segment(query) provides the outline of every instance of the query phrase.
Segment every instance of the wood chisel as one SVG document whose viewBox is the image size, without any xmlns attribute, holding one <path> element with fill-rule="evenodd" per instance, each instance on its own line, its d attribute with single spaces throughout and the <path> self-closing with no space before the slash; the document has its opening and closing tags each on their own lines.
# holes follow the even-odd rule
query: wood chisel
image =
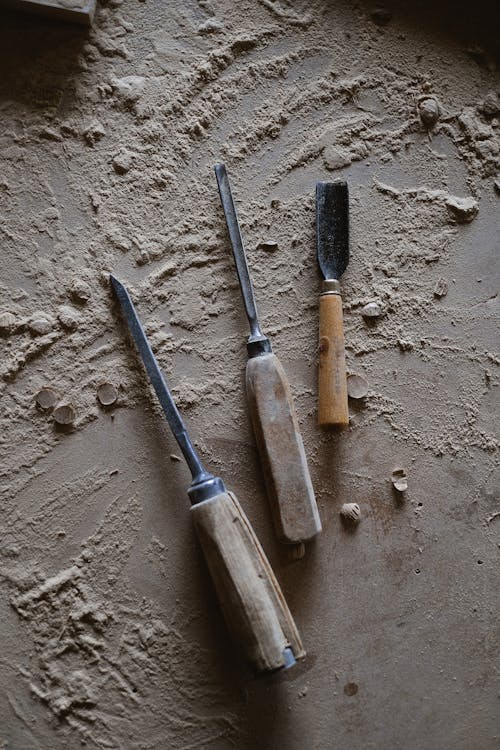
<svg viewBox="0 0 500 750">
<path fill-rule="evenodd" d="M 334 182 L 318 182 L 316 188 L 317 250 L 318 263 L 324 278 L 319 303 L 319 362 L 318 385 L 318 425 L 325 427 L 336 426 L 343 427 L 348 425 L 349 421 L 342 307 L 339 279 L 348 265 L 349 257 L 348 186 L 344 180 Z"/>
<path fill-rule="evenodd" d="M 185 458 L 192 475 L 192 481 L 187 493 L 192 504 L 191 514 L 198 538 L 205 556 L 228 628 L 246 658 L 259 671 L 269 671 L 293 666 L 296 660 L 305 656 L 300 636 L 277 581 L 261 546 L 235 495 L 227 490 L 222 479 L 209 473 L 203 465 L 189 438 L 186 428 L 148 341 L 126 288 L 111 274 L 110 280 L 128 326 L 171 429 Z"/>
<path fill-rule="evenodd" d="M 276 532 L 280 540 L 288 544 L 298 544 L 311 539 L 321 531 L 321 524 L 290 388 L 284 369 L 278 359 L 272 352 L 270 341 L 261 331 L 238 220 L 227 173 L 224 164 L 216 164 L 215 171 L 232 247 L 244 303 L 251 330 L 247 343 L 248 360 L 246 370 L 246 388 L 250 414 L 259 453 L 262 464 Z"/>
</svg>

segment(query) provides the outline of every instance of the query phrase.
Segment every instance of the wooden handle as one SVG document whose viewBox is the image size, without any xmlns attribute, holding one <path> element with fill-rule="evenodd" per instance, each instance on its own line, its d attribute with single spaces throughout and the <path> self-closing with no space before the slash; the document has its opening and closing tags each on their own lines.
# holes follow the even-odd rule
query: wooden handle
<svg viewBox="0 0 500 750">
<path fill-rule="evenodd" d="M 342 301 L 340 294 L 336 293 L 325 293 L 320 295 L 319 310 L 319 383 L 318 424 L 325 427 L 332 426 L 345 427 L 349 422 L 346 372 L 344 344 Z"/>
<path fill-rule="evenodd" d="M 288 664 L 285 650 L 290 647 L 296 660 L 306 656 L 298 631 L 273 572 L 262 548 L 250 524 L 236 498 L 232 493 L 223 493 L 191 507 L 192 517 L 216 590 L 229 631 L 241 648 L 246 659 L 254 665 L 258 671 L 276 670 Z"/>
<path fill-rule="evenodd" d="M 321 524 L 290 388 L 282 365 L 274 354 L 269 353 L 248 359 L 246 374 L 246 385 L 249 408 L 257 445 L 263 469 L 275 527 L 278 538 L 285 543 L 294 544 L 309 540 L 321 531 Z"/>
</svg>

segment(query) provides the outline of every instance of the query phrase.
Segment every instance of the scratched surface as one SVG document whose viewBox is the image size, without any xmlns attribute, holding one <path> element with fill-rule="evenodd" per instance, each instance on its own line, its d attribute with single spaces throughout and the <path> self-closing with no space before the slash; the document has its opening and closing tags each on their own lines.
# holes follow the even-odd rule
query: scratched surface
<svg viewBox="0 0 500 750">
<path fill-rule="evenodd" d="M 498 495 L 498 327 L 499 81 L 495 51 L 497 20 L 489 3 L 468 10 L 449 3 L 419 4 L 418 11 L 346 2 L 108 0 L 100 5 L 91 31 L 3 11 L 0 24 L 1 274 L 0 286 L 1 404 L 0 623 L 0 746 L 13 750 L 204 748 L 351 750 L 492 750 L 498 746 L 498 569 L 500 514 Z M 186 469 L 125 334 L 106 281 L 110 270 L 127 283 L 193 437 L 211 469 L 223 476 L 250 517 L 280 580 L 309 653 L 296 669 L 257 680 L 242 665 L 228 640 L 188 514 Z M 246 242 L 262 323 L 290 378 L 324 531 L 302 560 L 291 562 L 274 538 L 244 396 L 247 327 L 212 168 L 221 159 L 227 164 Z M 316 180 L 348 179 L 351 198 L 351 262 L 342 280 L 348 370 L 369 380 L 368 397 L 350 403 L 350 428 L 337 436 L 316 429 L 316 373 L 319 277 L 315 260 L 314 191 Z M 36 406 L 36 393 L 50 386 L 58 404 L 73 404 L 75 424 L 58 429 L 53 412 Z M 363 519 L 353 533 L 343 527 L 338 512 L 345 501 L 359 503 Z M 402 497 L 391 488 L 391 471 L 404 466 L 410 485 Z M 102 382 L 114 384 L 118 400 L 105 410 L 96 398 Z M 433 127 L 423 124 L 418 105 L 431 98 L 439 114 Z M 372 300 L 381 306 L 382 317 L 367 323 L 359 312 Z"/>
</svg>

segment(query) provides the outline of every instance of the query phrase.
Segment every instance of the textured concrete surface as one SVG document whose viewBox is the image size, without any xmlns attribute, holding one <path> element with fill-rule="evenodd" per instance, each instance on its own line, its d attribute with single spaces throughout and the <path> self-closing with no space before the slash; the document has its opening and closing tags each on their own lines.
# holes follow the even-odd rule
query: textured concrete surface
<svg viewBox="0 0 500 750">
<path fill-rule="evenodd" d="M 100 5 L 90 32 L 2 11 L 0 105 L 2 274 L 0 284 L 2 435 L 0 542 L 0 746 L 14 750 L 88 748 L 171 748 L 325 750 L 492 750 L 500 745 L 498 694 L 500 506 L 498 500 L 498 125 L 497 20 L 493 5 L 419 4 L 418 9 L 357 3 L 204 0 L 184 2 L 114 0 Z M 301 632 L 309 656 L 293 670 L 259 679 L 250 674 L 229 642 L 189 519 L 186 491 L 189 476 L 127 338 L 106 281 L 111 270 L 127 283 L 197 445 L 209 464 L 237 494 L 270 557 Z M 290 561 L 274 537 L 244 397 L 246 325 L 212 167 L 218 159 L 226 162 L 236 196 L 263 324 L 290 378 L 324 530 L 302 560 Z M 317 297 L 320 283 L 315 260 L 314 187 L 317 179 L 347 178 L 351 195 L 351 261 L 343 282 L 348 371 L 369 381 L 367 398 L 350 402 L 350 428 L 337 436 L 316 428 Z M 363 519 L 353 532 L 343 526 L 338 512 L 345 501 L 359 503 Z M 96 397 L 103 381 L 114 385 L 118 401 L 104 409 Z M 389 478 L 396 467 L 407 469 L 409 490 L 397 494 Z M 66 428 L 56 425 L 56 409 L 71 404 L 76 418 Z M 383 316 L 368 323 L 359 312 L 369 301 L 379 304 Z M 41 409 L 36 394 L 49 387 L 56 408 Z M 423 108 L 438 120 L 424 123 Z"/>
</svg>

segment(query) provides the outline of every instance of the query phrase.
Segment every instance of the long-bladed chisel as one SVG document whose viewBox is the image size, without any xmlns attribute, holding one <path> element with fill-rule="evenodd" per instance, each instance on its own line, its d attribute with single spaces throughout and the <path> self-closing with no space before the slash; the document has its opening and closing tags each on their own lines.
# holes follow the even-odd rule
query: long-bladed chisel
<svg viewBox="0 0 500 750">
<path fill-rule="evenodd" d="M 347 426 L 349 422 L 342 305 L 339 280 L 348 265 L 349 257 L 348 186 L 344 180 L 334 182 L 318 182 L 316 188 L 317 254 L 319 266 L 324 278 L 319 305 L 319 361 L 318 384 L 318 425 L 325 427 L 335 426 L 342 427 Z"/>
<path fill-rule="evenodd" d="M 191 503 L 191 516 L 210 571 L 228 628 L 246 658 L 258 671 L 269 671 L 291 666 L 305 654 L 298 631 L 270 565 L 256 536 L 235 495 L 226 489 L 223 481 L 206 470 L 191 442 L 185 426 L 145 334 L 127 290 L 112 274 L 110 280 L 126 321 L 140 354 L 146 370 L 174 436 L 185 458 L 192 475 L 192 481 L 188 493 Z"/>
<path fill-rule="evenodd" d="M 297 544 L 311 539 L 321 531 L 321 524 L 310 477 L 305 453 L 288 380 L 281 364 L 272 351 L 270 341 L 261 331 L 238 220 L 227 173 L 224 164 L 216 164 L 215 171 L 232 247 L 244 303 L 251 331 L 247 344 L 248 358 L 246 370 L 246 388 L 250 414 L 258 449 L 262 464 L 276 532 L 281 541 L 290 544 Z"/>
</svg>

